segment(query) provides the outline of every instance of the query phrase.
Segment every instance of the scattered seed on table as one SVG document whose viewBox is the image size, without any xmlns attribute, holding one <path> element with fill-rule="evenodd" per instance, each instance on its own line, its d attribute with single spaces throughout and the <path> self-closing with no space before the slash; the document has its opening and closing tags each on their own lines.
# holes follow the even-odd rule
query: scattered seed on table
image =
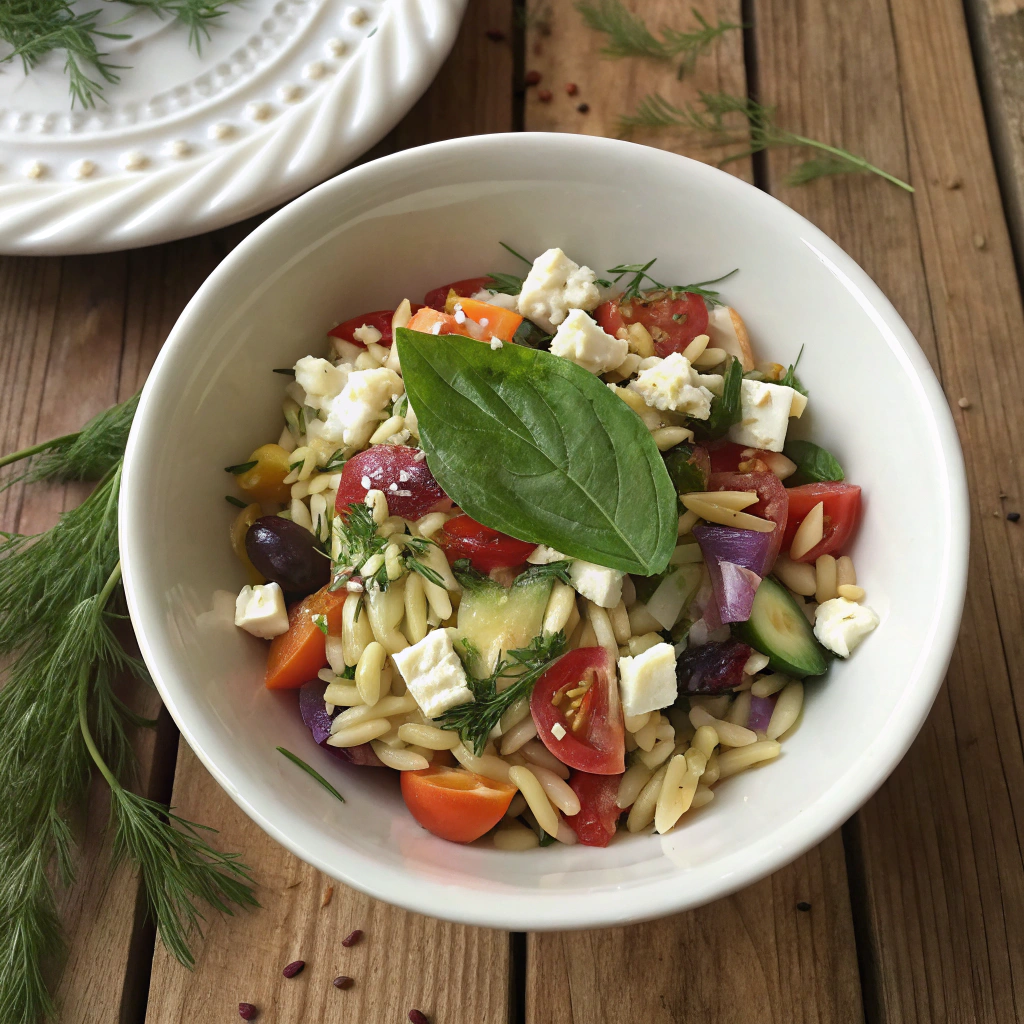
<svg viewBox="0 0 1024 1024">
<path fill-rule="evenodd" d="M 952 190 L 956 190 L 962 187 L 962 180 L 958 177 L 952 177 L 946 181 L 946 188 Z"/>
<path fill-rule="evenodd" d="M 1013 522 L 1017 522 L 1021 519 L 1021 514 L 1015 511 L 1007 513 L 1006 517 L 1009 521 Z"/>
<path fill-rule="evenodd" d="M 957 403 L 960 408 L 965 410 L 971 407 L 971 401 L 965 397 L 959 398 Z"/>
<path fill-rule="evenodd" d="M 321 909 L 325 908 L 332 900 L 334 892 L 334 886 L 328 886 L 325 891 L 322 900 Z"/>
<path fill-rule="evenodd" d="M 341 943 L 343 947 L 349 948 L 357 944 L 363 938 L 363 931 L 359 929 L 356 929 L 343 939 Z"/>
<path fill-rule="evenodd" d="M 797 910 L 803 912 L 809 912 L 811 909 L 811 904 L 806 901 L 799 901 L 796 905 Z"/>
<path fill-rule="evenodd" d="M 538 99 L 542 102 L 547 103 L 551 102 L 552 98 L 552 94 L 550 90 L 544 89 L 538 91 Z"/>
<path fill-rule="evenodd" d="M 408 1013 L 408 1018 L 411 1024 L 429 1024 L 429 1020 L 423 1012 L 417 1009 L 411 1009 Z"/>
<path fill-rule="evenodd" d="M 505 32 L 499 29 L 490 29 L 485 32 L 486 37 L 493 42 L 498 43 L 505 41 L 506 37 Z"/>
<path fill-rule="evenodd" d="M 541 73 L 535 70 L 531 70 L 526 73 L 524 81 L 527 86 L 533 86 L 538 84 L 541 80 Z"/>
<path fill-rule="evenodd" d="M 351 988 L 354 983 L 354 978 L 347 976 L 337 976 L 332 983 L 336 988 L 343 990 Z"/>
<path fill-rule="evenodd" d="M 576 83 L 572 82 L 566 84 L 565 89 L 567 94 L 571 96 L 575 96 L 578 92 L 578 87 Z"/>
<path fill-rule="evenodd" d="M 305 961 L 300 960 L 296 960 L 285 967 L 282 972 L 284 977 L 289 978 L 293 978 L 302 972 L 305 966 Z"/>
<path fill-rule="evenodd" d="M 258 1013 L 257 1007 L 250 1003 L 244 1002 L 240 1002 L 238 1005 L 239 1016 L 246 1021 L 252 1021 L 257 1017 Z"/>
<path fill-rule="evenodd" d="M 589 104 L 583 103 L 578 104 L 577 111 L 584 114 L 588 113 L 590 109 Z"/>
<path fill-rule="evenodd" d="M 984 235 L 980 234 L 975 234 L 973 237 L 973 242 L 975 247 L 980 250 L 984 249 L 986 246 L 986 239 Z"/>
</svg>

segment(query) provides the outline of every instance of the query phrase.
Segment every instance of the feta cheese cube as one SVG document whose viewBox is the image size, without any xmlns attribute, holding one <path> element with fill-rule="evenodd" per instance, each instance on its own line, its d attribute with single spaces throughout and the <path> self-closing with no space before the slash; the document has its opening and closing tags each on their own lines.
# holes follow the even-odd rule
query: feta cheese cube
<svg viewBox="0 0 1024 1024">
<path fill-rule="evenodd" d="M 475 300 L 480 301 L 513 311 L 518 311 L 518 307 L 519 295 L 510 295 L 484 288 L 477 292 L 471 297 Z"/>
<path fill-rule="evenodd" d="M 404 394 L 404 385 L 400 376 L 392 370 L 383 367 L 351 371 L 341 392 L 330 401 L 323 436 L 331 442 L 360 447 L 366 445 L 371 435 L 383 418 L 384 411 L 395 395 Z"/>
<path fill-rule="evenodd" d="M 305 391 L 305 403 L 316 409 L 321 408 L 324 400 L 333 398 L 341 392 L 349 376 L 350 368 L 346 365 L 336 366 L 326 359 L 306 355 L 294 365 L 295 383 Z"/>
<path fill-rule="evenodd" d="M 551 333 L 563 321 L 570 309 L 592 310 L 600 303 L 600 293 L 595 281 L 595 274 L 590 268 L 577 266 L 560 248 L 552 248 L 543 253 L 534 262 L 524 282 L 518 301 L 518 312 Z"/>
<path fill-rule="evenodd" d="M 648 406 L 664 411 L 673 411 L 699 419 L 709 418 L 713 392 L 700 382 L 701 375 L 695 373 L 689 361 L 679 353 L 673 353 L 655 363 L 651 358 L 643 361 L 639 376 L 627 386 L 640 395 Z"/>
<path fill-rule="evenodd" d="M 623 714 L 634 716 L 671 706 L 677 698 L 676 658 L 673 645 L 662 641 L 635 657 L 622 657 L 618 659 L 620 696 Z"/>
<path fill-rule="evenodd" d="M 562 724 L 556 721 L 551 728 L 551 732 L 556 740 L 560 740 L 564 738 L 566 734 L 566 730 Z"/>
<path fill-rule="evenodd" d="M 242 587 L 235 602 L 235 625 L 258 637 L 269 639 L 287 632 L 289 625 L 288 614 L 281 587 L 276 583 Z"/>
<path fill-rule="evenodd" d="M 435 718 L 454 706 L 473 701 L 474 697 L 467 685 L 467 677 L 461 661 L 455 652 L 451 637 L 446 629 L 434 629 L 419 642 L 391 656 L 409 690 L 426 718 Z"/>
<path fill-rule="evenodd" d="M 547 564 L 565 559 L 565 555 L 546 545 L 538 545 L 528 557 L 526 561 L 530 564 Z"/>
<path fill-rule="evenodd" d="M 619 603 L 622 593 L 622 582 L 624 574 L 619 571 L 582 560 L 575 560 L 570 564 L 569 573 L 573 587 L 582 595 L 602 608 L 613 608 Z"/>
<path fill-rule="evenodd" d="M 558 327 L 550 346 L 550 353 L 569 359 L 595 375 L 604 373 L 620 365 L 628 353 L 628 342 L 608 334 L 590 317 L 582 309 L 572 309 Z"/>
<path fill-rule="evenodd" d="M 870 608 L 862 604 L 840 597 L 820 603 L 815 610 L 814 633 L 821 644 L 840 657 L 847 658 L 865 636 L 876 628 L 879 623 L 878 615 Z"/>
<path fill-rule="evenodd" d="M 802 397 L 793 388 L 761 381 L 744 379 L 741 384 L 741 417 L 739 422 L 730 427 L 728 434 L 730 440 L 743 446 L 778 452 L 783 450 L 790 417 L 794 406 L 794 396 Z"/>
</svg>

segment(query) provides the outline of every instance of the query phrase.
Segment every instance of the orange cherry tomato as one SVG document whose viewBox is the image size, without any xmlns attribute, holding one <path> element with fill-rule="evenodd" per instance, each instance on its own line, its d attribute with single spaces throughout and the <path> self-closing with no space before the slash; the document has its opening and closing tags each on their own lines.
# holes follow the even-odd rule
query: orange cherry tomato
<svg viewBox="0 0 1024 1024">
<path fill-rule="evenodd" d="M 517 790 L 513 786 L 486 778 L 462 768 L 432 766 L 424 770 L 401 772 L 401 788 L 404 800 L 414 819 L 423 827 L 439 837 L 453 842 L 468 843 L 480 838 L 502 819 Z"/>
<path fill-rule="evenodd" d="M 438 310 L 444 310 L 448 295 L 452 291 L 461 296 L 470 296 L 494 283 L 493 278 L 486 276 L 460 280 L 434 289 L 428 292 L 424 298 L 424 304 Z"/>
<path fill-rule="evenodd" d="M 482 326 L 485 340 L 495 337 L 504 342 L 512 342 L 514 336 L 524 318 L 517 313 L 500 306 L 468 298 L 463 298 L 459 300 L 466 316 Z"/>
<path fill-rule="evenodd" d="M 315 678 L 318 672 L 328 664 L 326 654 L 326 638 L 313 616 L 325 615 L 329 635 L 340 635 L 342 626 L 342 609 L 348 593 L 345 589 L 333 594 L 325 587 L 289 608 L 289 631 L 272 639 L 268 657 L 265 684 L 268 689 L 294 689 Z"/>
<path fill-rule="evenodd" d="M 257 463 L 252 468 L 236 476 L 235 480 L 239 487 L 252 502 L 286 502 L 290 500 L 291 487 L 283 482 L 290 472 L 290 454 L 282 447 L 274 443 L 261 446 L 255 450 L 247 461 Z"/>
<path fill-rule="evenodd" d="M 425 307 L 416 313 L 411 319 L 408 325 L 408 329 L 428 334 L 471 336 L 468 328 L 465 323 L 459 324 L 454 315 L 440 312 L 429 307 Z"/>
</svg>

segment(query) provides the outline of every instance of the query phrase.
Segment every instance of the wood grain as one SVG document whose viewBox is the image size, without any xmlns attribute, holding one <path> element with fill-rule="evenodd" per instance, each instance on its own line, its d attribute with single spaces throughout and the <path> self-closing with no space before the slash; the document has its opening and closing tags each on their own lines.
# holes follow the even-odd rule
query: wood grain
<svg viewBox="0 0 1024 1024">
<path fill-rule="evenodd" d="M 818 223 L 859 260 L 894 301 L 936 367 L 954 409 L 967 464 L 973 517 L 971 573 L 963 626 L 946 685 L 920 738 L 888 783 L 849 828 L 869 1017 L 879 1021 L 1019 1020 L 1024 883 L 1020 836 L 1024 773 L 1015 695 L 1021 686 L 1021 571 L 1024 536 L 1003 514 L 1019 505 L 1022 489 L 1019 453 L 1024 423 L 1015 407 L 1022 377 L 1020 297 L 960 5 L 952 0 L 858 0 L 854 3 L 760 1 L 757 20 L 760 91 L 787 126 L 813 137 L 836 140 L 910 181 L 918 189 L 913 198 L 871 179 L 832 179 L 798 190 L 779 185 L 794 155 L 773 153 L 768 162 L 769 184 L 789 203 Z M 955 405 L 961 396 L 971 403 L 967 410 Z"/>
<path fill-rule="evenodd" d="M 504 1024 L 509 1015 L 509 940 L 506 934 L 465 928 L 406 913 L 353 892 L 309 868 L 267 836 L 233 804 L 185 744 L 180 746 L 172 801 L 181 814 L 217 826 L 221 848 L 242 851 L 257 880 L 263 909 L 233 917 L 211 917 L 194 973 L 181 968 L 158 943 L 154 953 L 147 1024 L 201 1024 L 233 1018 L 240 1000 L 258 1005 L 265 1020 L 357 1020 L 372 1024 L 401 1021 L 414 1006 L 445 1024 Z M 472 2 L 454 51 L 428 94 L 369 157 L 449 136 L 508 130 L 512 127 L 512 8 L 508 0 Z M 159 281 L 218 257 L 216 242 L 200 239 L 182 245 L 177 257 L 173 246 L 151 251 L 143 276 L 134 275 L 129 305 L 138 320 L 147 320 L 146 302 L 161 302 Z M 339 941 L 355 927 L 366 931 L 366 942 L 348 951 Z M 283 979 L 281 969 L 294 959 L 305 959 L 309 966 L 294 980 Z M 341 973 L 357 979 L 353 989 L 339 992 L 330 982 Z M 484 33 L 495 27 L 507 32 L 506 41 L 493 43 Z M 332 901 L 322 909 L 323 894 L 333 885 Z"/>
<path fill-rule="evenodd" d="M 863 1019 L 855 944 L 842 841 L 837 833 L 815 850 L 761 883 L 697 911 L 626 929 L 530 936 L 527 959 L 527 1020 L 532 1024 L 573 1024 L 600 1020 L 781 1022 L 798 1021 L 855 1022 Z M 695 99 L 699 90 L 747 94 L 741 40 L 739 32 L 728 33 L 687 79 L 677 83 L 672 66 L 636 58 L 612 61 L 600 59 L 601 36 L 580 28 L 580 17 L 566 4 L 550 17 L 550 36 L 533 21 L 528 46 L 528 65 L 541 71 L 542 83 L 580 80 L 581 95 L 592 106 L 583 123 L 554 86 L 550 104 L 528 89 L 525 112 L 526 128 L 615 134 L 619 116 L 653 91 L 677 104 Z M 722 154 L 702 148 L 684 132 L 645 133 L 635 139 L 710 162 Z M 686 7 L 672 3 L 631 4 L 653 29 L 664 24 L 682 28 L 687 24 Z M 739 4 L 721 2 L 703 11 L 709 20 L 743 21 Z M 748 180 L 752 179 L 749 160 L 728 167 Z M 811 912 L 797 911 L 797 902 L 810 902 Z M 531 9 L 543 14 L 545 5 L 534 2 Z"/>
</svg>

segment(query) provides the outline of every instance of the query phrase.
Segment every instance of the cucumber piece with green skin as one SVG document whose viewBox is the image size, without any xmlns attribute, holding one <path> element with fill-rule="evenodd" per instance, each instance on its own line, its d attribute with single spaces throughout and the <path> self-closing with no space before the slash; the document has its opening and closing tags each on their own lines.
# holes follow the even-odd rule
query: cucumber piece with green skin
<svg viewBox="0 0 1024 1024">
<path fill-rule="evenodd" d="M 734 636 L 768 657 L 770 667 L 774 670 L 796 679 L 823 674 L 829 665 L 824 649 L 820 646 L 806 617 L 786 588 L 772 577 L 764 577 L 756 591 L 750 616 L 746 622 L 734 623 L 732 629 Z"/>
<path fill-rule="evenodd" d="M 484 576 L 471 583 L 463 577 L 463 593 L 458 611 L 455 647 L 467 653 L 466 664 L 470 672 L 479 678 L 486 678 L 492 673 L 498 661 L 508 650 L 525 648 L 542 631 L 543 619 L 553 583 L 551 576 L 533 578 L 527 573 L 507 587 Z"/>
</svg>

